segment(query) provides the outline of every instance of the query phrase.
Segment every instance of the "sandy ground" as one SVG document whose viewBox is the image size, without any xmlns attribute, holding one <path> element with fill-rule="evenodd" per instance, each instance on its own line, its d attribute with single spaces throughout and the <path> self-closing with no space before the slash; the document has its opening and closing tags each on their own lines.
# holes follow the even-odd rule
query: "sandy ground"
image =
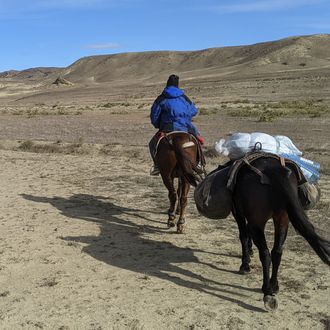
<svg viewBox="0 0 330 330">
<path fill-rule="evenodd" d="M 106 146 L 107 152 L 103 155 L 93 151 L 93 144 L 89 145 L 90 153 L 83 155 L 72 155 L 24 152 L 13 150 L 0 150 L 1 184 L 0 194 L 1 206 L 0 253 L 1 257 L 0 280 L 0 329 L 302 329 L 329 329 L 329 308 L 330 280 L 328 267 L 323 265 L 304 240 L 291 230 L 286 245 L 280 272 L 279 309 L 271 314 L 264 310 L 260 288 L 262 279 L 260 263 L 255 253 L 252 261 L 253 271 L 245 277 L 237 273 L 240 263 L 240 247 L 236 225 L 231 217 L 220 221 L 208 220 L 198 214 L 190 195 L 186 233 L 181 236 L 166 228 L 167 193 L 159 177 L 148 176 L 150 161 L 143 138 L 130 147 L 127 140 Z M 297 128 L 298 144 L 310 148 L 309 157 L 323 162 L 324 171 L 320 184 L 323 193 L 319 208 L 309 212 L 310 218 L 323 234 L 328 237 L 330 194 L 329 149 L 316 148 L 315 143 L 301 137 L 306 129 L 303 118 Z M 210 170 L 224 160 L 220 158 L 207 158 Z M 148 124 L 144 115 L 133 129 L 138 131 Z M 316 121 L 311 128 L 323 129 L 321 123 Z M 93 121 L 89 118 L 90 127 L 97 126 L 98 118 Z M 21 134 L 28 138 L 30 130 L 21 130 Z M 323 131 L 323 144 L 328 141 L 327 132 Z M 97 142 L 106 143 L 109 136 L 105 136 Z M 11 121 L 4 115 L 2 125 Z M 9 146 L 8 141 L 1 141 L 2 147 Z M 30 119 L 33 125 L 42 118 Z M 23 119 L 17 121 L 17 126 L 25 124 Z M 111 122 L 119 129 L 119 120 Z M 206 135 L 217 134 L 210 129 Z M 269 237 L 272 229 L 271 223 L 268 229 Z M 82 115 L 79 120 L 89 120 Z M 50 140 L 56 141 L 54 133 Z"/>
<path fill-rule="evenodd" d="M 88 88 L 54 89 L 35 95 L 23 84 L 18 92 L 14 85 L 9 92 L 4 88 L 0 107 L 0 329 L 136 329 L 330 329 L 330 283 L 329 268 L 321 262 L 304 240 L 291 229 L 286 243 L 280 271 L 279 309 L 273 313 L 265 312 L 261 294 L 262 273 L 257 254 L 253 257 L 251 274 L 244 276 L 238 274 L 241 253 L 236 224 L 231 216 L 224 220 L 209 220 L 199 215 L 190 194 L 185 235 L 179 235 L 166 227 L 167 193 L 159 177 L 149 177 L 150 160 L 146 144 L 154 132 L 148 119 L 150 104 L 159 91 L 159 86 L 129 88 L 125 89 L 97 86 Z M 211 151 L 215 142 L 230 132 L 249 132 L 256 131 L 289 136 L 308 158 L 321 163 L 321 200 L 316 209 L 309 211 L 310 219 L 324 237 L 330 238 L 330 156 L 329 73 L 319 72 L 294 73 L 290 76 L 269 75 L 224 81 L 208 79 L 187 83 L 184 87 L 203 112 L 195 121 L 206 140 L 208 171 L 226 160 L 221 157 L 213 157 Z M 231 117 L 227 108 L 234 110 L 257 103 L 266 109 L 272 105 L 260 103 L 311 99 L 328 107 L 326 113 L 280 117 L 272 121 L 259 121 L 254 117 Z M 272 226 L 270 222 L 267 231 L 270 247 L 272 243 Z M 67 155 L 61 152 L 68 142 Z M 307 102 L 301 111 L 310 110 Z"/>
</svg>

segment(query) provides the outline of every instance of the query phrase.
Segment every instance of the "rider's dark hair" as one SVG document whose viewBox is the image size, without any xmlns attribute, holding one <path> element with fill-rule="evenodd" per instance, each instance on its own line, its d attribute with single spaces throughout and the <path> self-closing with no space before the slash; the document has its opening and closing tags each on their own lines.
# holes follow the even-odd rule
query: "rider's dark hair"
<svg viewBox="0 0 330 330">
<path fill-rule="evenodd" d="M 172 86 L 177 87 L 179 86 L 179 76 L 178 76 L 174 74 L 170 75 L 167 81 L 166 87 Z"/>
</svg>

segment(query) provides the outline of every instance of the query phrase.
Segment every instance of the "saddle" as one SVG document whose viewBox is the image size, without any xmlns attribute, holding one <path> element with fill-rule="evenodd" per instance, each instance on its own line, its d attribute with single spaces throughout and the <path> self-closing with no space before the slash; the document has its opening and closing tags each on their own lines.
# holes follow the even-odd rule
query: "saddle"
<svg viewBox="0 0 330 330">
<path fill-rule="evenodd" d="M 260 182 L 263 184 L 269 184 L 269 180 L 267 176 L 260 171 L 260 170 L 253 166 L 253 162 L 261 158 L 271 158 L 275 159 L 279 161 L 283 167 L 287 166 L 294 172 L 297 178 L 298 182 L 298 186 L 300 186 L 307 182 L 307 181 L 301 170 L 297 164 L 291 160 L 287 159 L 275 154 L 258 151 L 253 151 L 247 154 L 243 157 L 237 160 L 231 164 L 231 168 L 228 174 L 227 188 L 234 192 L 234 190 L 238 173 L 243 166 L 247 166 L 260 177 Z"/>
<path fill-rule="evenodd" d="M 162 139 L 166 138 L 171 145 L 172 143 L 172 135 L 177 134 L 184 134 L 188 136 L 189 136 L 189 141 L 184 143 L 182 146 L 183 148 L 187 148 L 191 147 L 195 145 L 197 146 L 197 159 L 198 163 L 200 163 L 203 168 L 203 170 L 206 164 L 205 158 L 203 153 L 201 145 L 198 140 L 197 137 L 190 133 L 181 131 L 173 131 L 171 132 L 159 132 L 157 138 L 158 136 L 158 140 L 154 150 L 153 156 L 155 157 L 158 151 L 158 148 L 160 143 Z"/>
</svg>

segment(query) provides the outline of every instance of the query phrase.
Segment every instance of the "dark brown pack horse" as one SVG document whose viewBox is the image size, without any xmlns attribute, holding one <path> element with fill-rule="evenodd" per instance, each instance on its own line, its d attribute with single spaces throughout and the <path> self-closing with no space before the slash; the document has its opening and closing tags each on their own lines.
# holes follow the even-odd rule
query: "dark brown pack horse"
<svg viewBox="0 0 330 330">
<path fill-rule="evenodd" d="M 198 181 L 198 174 L 201 175 L 203 171 L 197 168 L 198 160 L 198 141 L 190 134 L 183 132 L 173 132 L 165 135 L 159 143 L 157 153 L 155 159 L 158 165 L 163 182 L 168 190 L 168 194 L 170 205 L 168 212 L 168 227 L 175 227 L 176 214 L 180 216 L 176 224 L 178 233 L 183 233 L 185 221 L 185 211 L 187 204 L 187 196 L 191 185 L 196 186 Z M 178 178 L 178 187 L 176 191 L 174 183 L 174 178 Z"/>
<path fill-rule="evenodd" d="M 269 158 L 265 159 L 259 159 L 253 162 L 253 167 L 262 172 L 268 184 L 262 184 L 259 175 L 247 167 L 242 168 L 238 175 L 235 189 L 233 195 L 233 208 L 232 212 L 238 225 L 242 250 L 242 263 L 240 267 L 240 273 L 244 274 L 250 271 L 250 257 L 252 253 L 252 244 L 251 239 L 258 249 L 263 271 L 263 282 L 262 289 L 264 296 L 265 309 L 272 310 L 277 309 L 277 301 L 275 295 L 279 291 L 279 286 L 277 277 L 282 255 L 283 245 L 287 236 L 289 221 L 298 233 L 305 238 L 308 243 L 325 264 L 330 265 L 330 242 L 322 238 L 316 233 L 314 228 L 304 211 L 298 196 L 298 182 L 296 174 L 290 168 L 282 166 L 278 160 Z M 274 244 L 271 253 L 269 252 L 266 241 L 264 231 L 266 223 L 271 217 L 274 223 L 275 233 Z M 272 265 L 272 272 L 270 277 L 270 268 Z"/>
</svg>

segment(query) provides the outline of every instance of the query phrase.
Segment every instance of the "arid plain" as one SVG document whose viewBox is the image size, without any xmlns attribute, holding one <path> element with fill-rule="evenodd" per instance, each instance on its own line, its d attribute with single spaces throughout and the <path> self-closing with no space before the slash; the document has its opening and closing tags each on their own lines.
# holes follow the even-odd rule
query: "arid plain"
<svg viewBox="0 0 330 330">
<path fill-rule="evenodd" d="M 261 132 L 286 135 L 304 152 L 304 156 L 321 163 L 321 200 L 315 209 L 307 213 L 320 234 L 330 239 L 330 35 L 291 38 L 257 45 L 210 49 L 197 52 L 161 52 L 126 54 L 85 58 L 66 68 L 41 68 L 0 73 L 0 211 L 0 329 L 286 329 L 330 329 L 330 283 L 329 268 L 321 262 L 305 241 L 291 228 L 285 246 L 280 273 L 279 309 L 272 314 L 264 310 L 261 291 L 262 271 L 257 253 L 253 256 L 251 273 L 244 276 L 238 274 L 241 254 L 237 226 L 231 216 L 224 220 L 209 220 L 199 215 L 190 193 L 185 234 L 179 235 L 166 227 L 167 192 L 160 178 L 148 176 L 151 164 L 147 144 L 155 131 L 149 121 L 150 106 L 162 89 L 169 73 L 178 73 L 181 78 L 181 86 L 200 109 L 195 121 L 206 140 L 205 151 L 208 171 L 227 160 L 214 153 L 214 143 L 232 132 Z M 271 247 L 272 225 L 270 221 L 267 231 Z"/>
</svg>

